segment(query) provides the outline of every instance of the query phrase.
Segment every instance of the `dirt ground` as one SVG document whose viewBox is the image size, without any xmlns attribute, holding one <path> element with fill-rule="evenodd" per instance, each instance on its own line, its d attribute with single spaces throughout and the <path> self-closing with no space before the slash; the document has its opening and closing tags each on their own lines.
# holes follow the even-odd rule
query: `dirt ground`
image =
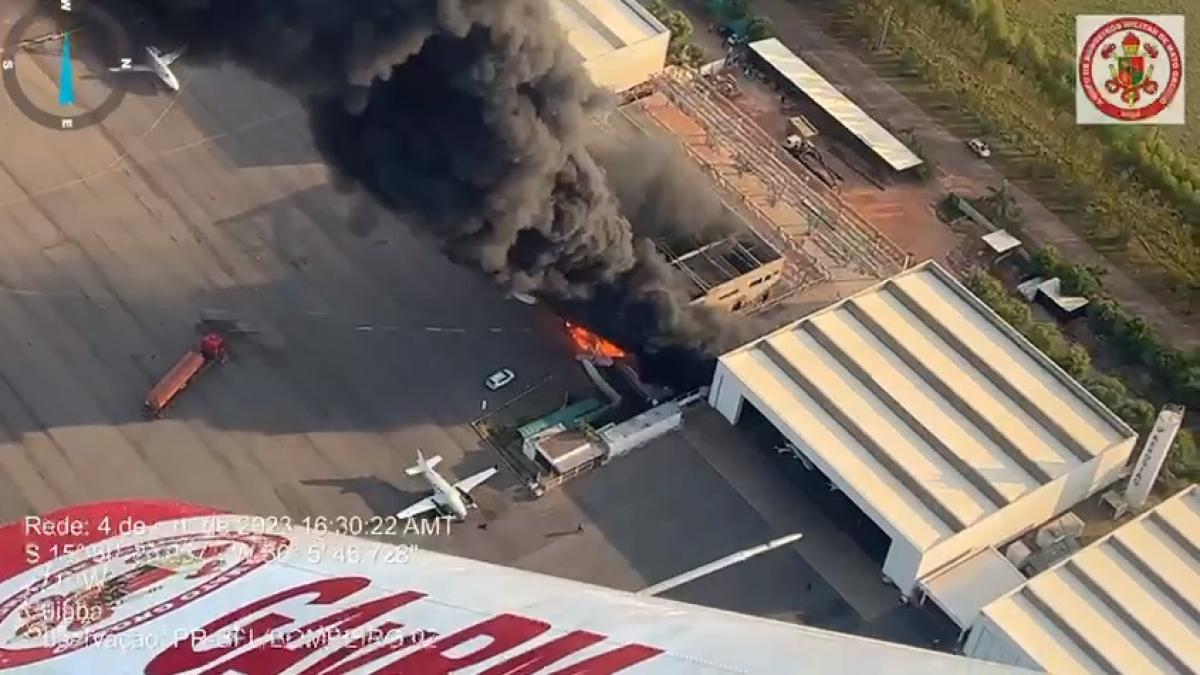
<svg viewBox="0 0 1200 675">
<path fill-rule="evenodd" d="M 865 175 L 872 160 L 863 154 L 868 151 L 854 148 L 834 137 L 840 131 L 822 128 L 815 141 L 827 165 L 843 179 L 838 192 L 850 205 L 897 245 L 912 255 L 914 262 L 934 259 L 944 262 L 946 257 L 957 245 L 959 237 L 935 216 L 934 207 L 946 192 L 934 181 L 923 183 L 914 176 L 892 175 L 883 188 L 875 185 L 876 178 Z M 811 120 L 818 119 L 815 105 L 784 94 L 771 85 L 746 76 L 740 68 L 732 68 L 726 72 L 735 76 L 741 95 L 734 102 L 772 137 L 782 141 L 786 137 L 789 117 L 801 114 Z"/>
</svg>

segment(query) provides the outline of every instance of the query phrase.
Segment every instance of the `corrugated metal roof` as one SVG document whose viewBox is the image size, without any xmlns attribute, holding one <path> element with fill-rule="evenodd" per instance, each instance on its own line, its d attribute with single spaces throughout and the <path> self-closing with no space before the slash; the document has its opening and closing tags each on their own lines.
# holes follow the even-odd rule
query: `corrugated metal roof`
<svg viewBox="0 0 1200 675">
<path fill-rule="evenodd" d="M 587 61 L 664 33 L 667 29 L 634 0 L 553 0 L 550 4 L 554 17 L 566 29 L 569 45 Z"/>
<path fill-rule="evenodd" d="M 1130 447 L 1133 432 L 935 263 L 927 262 L 721 357 L 722 366 L 745 387 L 752 402 L 783 422 L 808 455 L 818 457 L 868 499 L 894 527 L 923 550 L 1110 449 Z"/>
<path fill-rule="evenodd" d="M 971 625 L 983 607 L 992 601 L 1023 585 L 1026 581 L 1025 576 L 1003 555 L 994 548 L 988 547 L 947 568 L 920 580 L 920 584 L 932 600 L 963 630 Z"/>
<path fill-rule="evenodd" d="M 901 171 L 921 164 L 922 160 L 889 132 L 777 39 L 772 38 L 751 43 L 749 47 L 830 115 L 836 119 L 896 171 Z"/>
<path fill-rule="evenodd" d="M 1053 673 L 1115 673 L 1145 675 L 1157 673 L 1196 673 L 1200 668 L 1200 488 L 1194 485 L 1035 578 L 1019 590 L 988 605 L 982 612 L 1044 668 Z"/>
</svg>

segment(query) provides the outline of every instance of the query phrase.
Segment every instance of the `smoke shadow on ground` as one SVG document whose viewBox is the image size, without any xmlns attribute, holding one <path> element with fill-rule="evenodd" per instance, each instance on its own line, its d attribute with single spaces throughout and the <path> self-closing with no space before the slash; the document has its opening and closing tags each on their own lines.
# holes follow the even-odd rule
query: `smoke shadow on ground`
<svg viewBox="0 0 1200 675">
<path fill-rule="evenodd" d="M 413 428 L 416 442 L 445 436 L 425 430 L 465 426 L 478 416 L 485 398 L 492 410 L 504 400 L 483 387 L 484 377 L 502 366 L 514 369 L 520 381 L 535 382 L 545 375 L 581 383 L 584 377 L 570 353 L 556 319 L 544 309 L 510 301 L 477 273 L 451 264 L 402 226 L 391 222 L 385 233 L 359 238 L 346 227 L 354 205 L 322 185 L 214 224 L 205 231 L 206 244 L 155 265 L 155 287 L 103 294 L 76 281 L 90 272 L 53 265 L 39 279 L 24 278 L 25 288 L 0 288 L 0 316 L 9 328 L 0 338 L 14 354 L 29 351 L 29 358 L 0 363 L 0 396 L 12 402 L 10 413 L 0 415 L 0 438 L 15 439 L 27 432 L 81 425 L 129 425 L 141 421 L 139 407 L 146 392 L 196 340 L 194 325 L 202 308 L 216 308 L 262 332 L 251 340 L 234 342 L 232 362 L 200 377 L 168 413 L 169 419 L 200 422 L 210 428 L 280 434 L 351 430 L 380 433 Z"/>
<path fill-rule="evenodd" d="M 304 165 L 324 162 L 313 146 L 306 116 L 294 97 L 252 75 L 242 68 L 230 63 L 198 63 L 186 50 L 170 67 L 182 86 L 180 92 L 171 92 L 154 73 L 111 73 L 104 70 L 97 57 L 91 58 L 94 77 L 135 97 L 125 105 L 142 105 L 153 114 L 152 119 L 169 106 L 171 117 L 183 117 L 198 131 L 191 136 L 207 139 L 237 168 Z M 166 53 L 187 46 L 179 44 L 155 44 L 156 40 L 141 21 L 129 20 L 125 22 L 133 50 L 133 62 L 143 65 L 149 60 L 145 48 L 152 45 Z M 263 134 L 264 129 L 281 126 L 286 133 Z M 151 134 L 160 133 L 156 128 Z"/>
<path fill-rule="evenodd" d="M 249 74 L 245 70 L 231 64 L 209 65 L 194 65 L 187 63 L 186 53 L 175 70 L 183 86 L 174 105 L 179 109 L 172 114 L 183 114 L 193 126 L 237 168 L 266 167 L 281 167 L 323 163 L 323 159 L 314 147 L 306 115 L 294 98 Z M 172 93 L 160 91 L 165 102 Z"/>
<path fill-rule="evenodd" d="M 744 500 L 679 434 L 670 434 L 615 460 L 597 471 L 565 484 L 562 489 L 605 539 L 650 586 L 728 555 L 777 537 Z M 820 627 L 845 629 L 860 621 L 858 614 L 798 555 L 790 550 L 776 550 L 669 591 L 663 597 L 755 615 L 794 620 Z"/>
</svg>

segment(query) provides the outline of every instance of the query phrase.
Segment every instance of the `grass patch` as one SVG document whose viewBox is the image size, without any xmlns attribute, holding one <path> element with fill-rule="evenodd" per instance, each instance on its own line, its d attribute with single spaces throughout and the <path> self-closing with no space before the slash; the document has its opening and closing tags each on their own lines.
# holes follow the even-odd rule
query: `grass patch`
<svg viewBox="0 0 1200 675">
<path fill-rule="evenodd" d="M 1006 30 L 980 28 L 939 3 L 975 6 L 980 0 L 844 0 L 835 3 L 849 28 L 871 43 L 878 39 L 889 7 L 893 8 L 885 40 L 895 74 L 917 74 L 930 91 L 912 96 L 938 118 L 958 120 L 946 125 L 959 134 L 979 129 L 1004 145 L 994 148 L 993 159 L 1099 250 L 1145 284 L 1192 304 L 1200 303 L 1200 219 L 1190 224 L 1165 185 L 1162 192 L 1147 185 L 1156 182 L 1131 166 L 1114 167 L 1114 146 L 1125 139 L 1118 134 L 1075 125 L 1073 108 L 1061 100 L 1066 80 L 1059 79 L 1059 96 L 1047 92 L 1046 78 L 1030 75 L 1036 67 L 1010 56 L 1008 48 L 1032 44 L 1041 52 L 1033 59 L 1054 73 L 1073 72 L 1071 66 L 1062 62 L 1061 40 L 1068 36 L 1066 59 L 1073 53 L 1074 31 L 1073 12 L 1084 7 L 1093 12 L 1108 11 L 1106 2 L 1054 2 L 1055 11 L 1039 15 L 1054 18 L 1032 29 L 1037 13 L 1030 5 L 1050 6 L 1050 1 L 1012 3 Z M 1189 107 L 1189 118 L 1196 118 L 1199 103 Z M 1194 128 L 1185 141 L 1196 143 Z M 1200 58 L 1189 64 L 1194 71 Z"/>
</svg>

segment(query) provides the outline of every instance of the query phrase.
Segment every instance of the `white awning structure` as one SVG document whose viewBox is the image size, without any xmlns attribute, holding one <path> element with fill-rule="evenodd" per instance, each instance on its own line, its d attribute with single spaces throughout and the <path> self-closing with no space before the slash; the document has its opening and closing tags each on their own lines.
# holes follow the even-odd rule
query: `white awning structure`
<svg viewBox="0 0 1200 675">
<path fill-rule="evenodd" d="M 1064 312 L 1073 313 L 1085 307 L 1089 301 L 1086 297 L 1078 296 L 1070 296 L 1062 294 L 1062 286 L 1060 278 L 1055 277 L 1044 282 L 1038 287 L 1038 291 L 1054 305 Z"/>
<path fill-rule="evenodd" d="M 994 253 L 999 254 L 1007 253 L 1020 247 L 1022 244 L 1021 240 L 1015 237 L 1005 230 L 1001 229 L 992 232 L 982 237 L 982 239 Z"/>
<path fill-rule="evenodd" d="M 883 127 L 777 39 L 772 38 L 748 44 L 757 55 L 836 120 L 890 166 L 894 171 L 901 171 L 921 164 L 922 160 Z"/>
<path fill-rule="evenodd" d="M 932 600 L 961 628 L 965 629 L 972 625 L 982 608 L 992 601 L 1018 588 L 1027 580 L 1012 563 L 994 548 L 988 547 L 953 565 L 920 580 L 920 585 L 928 598 Z"/>
<path fill-rule="evenodd" d="M 1030 302 L 1034 301 L 1039 295 L 1043 296 L 1052 304 L 1060 310 L 1068 314 L 1073 313 L 1085 307 L 1090 301 L 1085 297 L 1063 295 L 1062 290 L 1061 279 L 1057 277 L 1047 279 L 1040 277 L 1035 277 L 1020 283 L 1017 287 L 1017 292 Z"/>
</svg>

